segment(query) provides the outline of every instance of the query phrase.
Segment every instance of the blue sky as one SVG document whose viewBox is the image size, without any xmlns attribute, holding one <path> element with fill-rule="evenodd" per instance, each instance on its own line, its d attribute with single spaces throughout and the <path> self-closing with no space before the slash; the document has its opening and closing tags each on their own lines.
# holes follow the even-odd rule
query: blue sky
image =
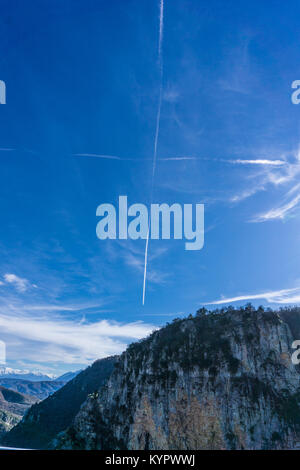
<svg viewBox="0 0 300 470">
<path fill-rule="evenodd" d="M 163 31 L 163 88 L 153 202 L 205 204 L 205 245 L 201 251 L 184 251 L 184 241 L 150 240 L 146 300 L 142 307 L 142 293 L 145 241 L 98 240 L 96 236 L 96 207 L 103 202 L 117 205 L 119 195 L 127 195 L 129 204 L 137 202 L 147 204 L 150 200 L 153 150 L 160 82 L 158 58 L 159 1 L 133 0 L 96 1 L 52 0 L 19 2 L 2 0 L 0 26 L 0 79 L 6 82 L 8 104 L 0 105 L 0 255 L 0 338 L 7 343 L 7 366 L 59 372 L 79 368 L 97 358 L 122 351 L 127 343 L 140 338 L 172 318 L 194 312 L 202 303 L 242 304 L 252 299 L 253 303 L 274 306 L 300 302 L 299 244 L 300 234 L 300 107 L 291 103 L 291 83 L 300 77 L 299 42 L 299 2 L 291 0 L 288 6 L 279 1 L 233 1 L 165 0 Z"/>
</svg>

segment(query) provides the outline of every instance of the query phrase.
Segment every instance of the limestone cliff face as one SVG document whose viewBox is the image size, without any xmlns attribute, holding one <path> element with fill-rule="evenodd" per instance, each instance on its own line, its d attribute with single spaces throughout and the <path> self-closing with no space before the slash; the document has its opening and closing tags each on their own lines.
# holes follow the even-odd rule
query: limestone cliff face
<svg viewBox="0 0 300 470">
<path fill-rule="evenodd" d="M 14 414 L 5 410 L 0 410 L 0 437 L 10 430 L 11 429 L 21 420 L 21 416 L 19 415 Z"/>
<path fill-rule="evenodd" d="M 129 347 L 121 356 L 108 382 L 95 394 L 91 395 L 81 408 L 72 426 L 54 441 L 55 448 L 184 450 L 209 449 L 291 449 L 299 447 L 300 438 L 299 376 L 291 361 L 291 345 L 293 340 L 289 327 L 274 313 L 249 308 L 175 321 L 166 327 L 153 333 L 150 337 Z"/>
<path fill-rule="evenodd" d="M 22 418 L 31 405 L 38 401 L 38 399 L 34 397 L 17 392 L 4 387 L 0 386 L 0 438 L 13 428 Z"/>
</svg>

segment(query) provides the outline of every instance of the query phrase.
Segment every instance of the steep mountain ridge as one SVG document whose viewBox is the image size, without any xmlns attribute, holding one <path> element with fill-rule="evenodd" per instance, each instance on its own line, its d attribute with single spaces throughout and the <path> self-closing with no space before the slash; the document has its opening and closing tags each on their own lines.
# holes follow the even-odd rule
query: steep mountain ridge
<svg viewBox="0 0 300 470">
<path fill-rule="evenodd" d="M 244 309 L 222 311 L 176 321 L 142 341 L 130 345 L 120 357 L 107 383 L 96 393 L 88 397 L 76 417 L 72 426 L 53 441 L 52 447 L 62 449 L 178 449 L 292 449 L 300 446 L 300 403 L 299 375 L 291 361 L 291 346 L 293 338 L 289 327 L 276 312 L 265 311 L 248 306 Z"/>
<path fill-rule="evenodd" d="M 61 375 L 54 379 L 53 380 L 66 383 L 67 382 L 71 380 L 75 377 L 81 372 L 82 372 L 82 369 L 79 369 L 81 370 L 67 372 Z"/>
</svg>

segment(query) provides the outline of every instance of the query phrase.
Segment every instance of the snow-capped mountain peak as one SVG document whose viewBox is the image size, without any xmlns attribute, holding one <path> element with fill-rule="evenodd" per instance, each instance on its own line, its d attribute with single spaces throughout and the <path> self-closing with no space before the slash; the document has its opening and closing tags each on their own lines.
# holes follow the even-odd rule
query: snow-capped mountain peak
<svg viewBox="0 0 300 470">
<path fill-rule="evenodd" d="M 8 378 L 19 379 L 35 381 L 52 380 L 56 377 L 54 376 L 56 375 L 43 373 L 39 371 L 34 371 L 17 369 L 13 369 L 8 367 L 4 366 L 0 367 L 0 378 Z"/>
</svg>

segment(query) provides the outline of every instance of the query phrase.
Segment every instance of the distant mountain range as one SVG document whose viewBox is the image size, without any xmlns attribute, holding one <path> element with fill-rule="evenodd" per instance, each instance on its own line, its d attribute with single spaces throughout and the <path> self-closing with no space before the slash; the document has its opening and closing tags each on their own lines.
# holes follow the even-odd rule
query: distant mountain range
<svg viewBox="0 0 300 470">
<path fill-rule="evenodd" d="M 45 399 L 59 389 L 66 383 L 74 378 L 81 371 L 72 372 L 68 372 L 54 379 L 53 376 L 43 374 L 39 372 L 31 372 L 6 368 L 0 368 L 0 386 L 2 386 L 19 393 L 33 396 L 41 400 Z"/>
<path fill-rule="evenodd" d="M 0 379 L 3 378 L 20 379 L 34 381 L 50 380 L 54 380 L 55 379 L 55 375 L 51 374 L 45 374 L 38 371 L 34 371 L 24 370 L 14 369 L 7 367 L 0 367 Z"/>
<path fill-rule="evenodd" d="M 0 385 L 14 391 L 24 394 L 33 396 L 41 400 L 46 398 L 64 385 L 66 383 L 63 381 L 34 381 L 18 379 L 10 378 L 0 378 Z"/>
<path fill-rule="evenodd" d="M 57 376 L 53 374 L 46 374 L 39 371 L 34 371 L 14 369 L 7 367 L 0 367 L 0 379 L 16 379 L 32 381 L 51 381 L 53 380 L 57 382 L 61 382 L 65 383 L 70 380 L 74 378 L 81 370 L 70 372 L 65 373 L 61 376 Z"/>
</svg>

